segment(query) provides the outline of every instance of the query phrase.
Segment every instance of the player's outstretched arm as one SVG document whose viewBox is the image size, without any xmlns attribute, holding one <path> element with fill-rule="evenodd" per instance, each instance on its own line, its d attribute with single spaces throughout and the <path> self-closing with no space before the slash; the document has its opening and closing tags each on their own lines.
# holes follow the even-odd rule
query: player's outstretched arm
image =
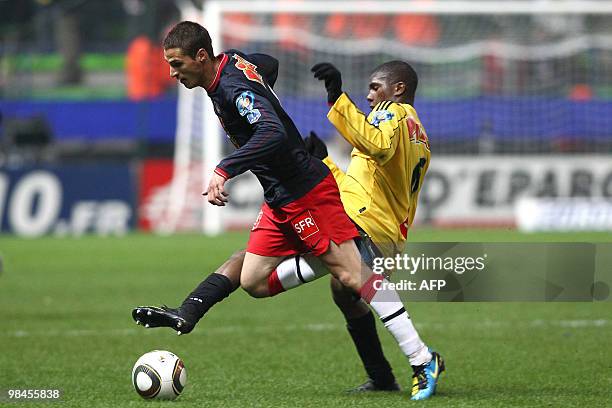
<svg viewBox="0 0 612 408">
<path fill-rule="evenodd" d="M 332 64 L 324 62 L 316 64 L 311 70 L 315 78 L 324 82 L 328 95 L 328 102 L 331 107 L 328 118 L 346 140 L 363 153 L 372 157 L 381 163 L 385 162 L 393 155 L 398 142 L 396 135 L 399 122 L 406 116 L 406 112 L 400 105 L 384 102 L 375 107 L 370 120 L 357 107 L 350 99 L 347 94 L 343 93 L 341 87 L 342 83 L 340 71 Z"/>
<path fill-rule="evenodd" d="M 399 142 L 400 134 L 399 130 L 401 121 L 405 119 L 407 113 L 401 105 L 389 101 L 381 102 L 376 106 L 368 117 L 362 112 L 357 107 L 347 94 L 343 93 L 329 111 L 328 118 L 344 138 L 353 146 L 363 153 L 369 155 L 381 164 L 386 163 L 393 155 Z"/>
</svg>

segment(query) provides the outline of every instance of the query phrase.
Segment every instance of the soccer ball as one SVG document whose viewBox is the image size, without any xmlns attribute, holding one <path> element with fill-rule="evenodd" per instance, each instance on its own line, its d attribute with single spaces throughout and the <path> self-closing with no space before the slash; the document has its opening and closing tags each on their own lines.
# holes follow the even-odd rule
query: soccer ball
<svg viewBox="0 0 612 408">
<path fill-rule="evenodd" d="M 181 394 L 186 383 L 186 372 L 183 361 L 176 355 L 168 351 L 159 350 L 155 350 L 141 356 L 136 362 L 132 371 L 132 382 L 137 393 L 142 397 L 146 399 L 153 399 L 172 400 Z"/>
</svg>

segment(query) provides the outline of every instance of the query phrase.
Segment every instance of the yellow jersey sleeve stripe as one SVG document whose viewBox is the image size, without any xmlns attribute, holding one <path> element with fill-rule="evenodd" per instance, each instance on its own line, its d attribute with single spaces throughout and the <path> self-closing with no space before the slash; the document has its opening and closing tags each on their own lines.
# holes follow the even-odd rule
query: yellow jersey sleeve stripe
<svg viewBox="0 0 612 408">
<path fill-rule="evenodd" d="M 374 106 L 373 110 L 375 111 L 380 110 L 381 105 L 384 104 L 385 101 L 381 101 L 383 102 L 380 102 Z"/>
<path fill-rule="evenodd" d="M 374 107 L 373 111 L 378 111 L 387 110 L 389 106 L 390 106 L 392 102 L 390 101 L 383 101 L 379 103 Z"/>
</svg>

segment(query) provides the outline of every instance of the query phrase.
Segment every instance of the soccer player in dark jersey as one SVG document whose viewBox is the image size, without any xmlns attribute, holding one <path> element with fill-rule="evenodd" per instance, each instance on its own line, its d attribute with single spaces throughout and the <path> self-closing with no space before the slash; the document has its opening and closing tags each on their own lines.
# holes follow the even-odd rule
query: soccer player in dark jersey
<svg viewBox="0 0 612 408">
<path fill-rule="evenodd" d="M 264 189 L 264 203 L 250 235 L 240 274 L 240 284 L 252 294 L 257 293 L 256 282 L 267 282 L 261 293 L 263 297 L 283 290 L 276 269 L 287 256 L 309 253 L 319 258 L 342 284 L 360 296 L 379 316 L 413 366 L 432 365 L 435 378 L 443 368 L 436 354 L 429 351 L 416 332 L 396 292 L 384 285 L 385 277 L 375 274 L 363 264 L 353 239 L 360 235 L 344 211 L 337 185 L 327 166 L 307 152 L 302 139 L 290 118 L 281 107 L 271 87 L 274 78 L 270 75 L 276 63 L 272 58 L 259 54 L 247 55 L 232 49 L 215 57 L 207 30 L 194 22 L 181 22 L 171 30 L 164 41 L 164 52 L 172 76 L 188 88 L 201 87 L 205 89 L 228 136 L 237 149 L 218 164 L 206 190 L 207 199 L 212 205 L 224 206 L 228 199 L 223 187 L 227 180 L 249 170 L 255 174 Z M 216 273 L 214 278 L 205 280 L 188 298 L 195 320 L 190 319 L 187 306 L 175 327 L 191 330 L 210 298 L 219 300 L 227 296 L 236 287 L 226 276 Z M 136 308 L 133 313 L 135 319 L 144 321 L 153 310 Z M 435 391 L 435 380 L 429 387 L 427 398 Z"/>
</svg>

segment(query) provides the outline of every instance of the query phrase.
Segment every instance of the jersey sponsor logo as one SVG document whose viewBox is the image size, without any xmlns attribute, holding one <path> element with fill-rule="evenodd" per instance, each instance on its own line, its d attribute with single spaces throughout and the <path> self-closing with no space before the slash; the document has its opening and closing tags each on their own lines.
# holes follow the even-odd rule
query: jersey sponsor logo
<svg viewBox="0 0 612 408">
<path fill-rule="evenodd" d="M 319 232 L 319 229 L 310 211 L 306 211 L 297 217 L 292 221 L 292 225 L 295 231 L 298 235 L 302 241 Z"/>
<path fill-rule="evenodd" d="M 430 150 L 428 139 L 426 134 L 415 120 L 411 118 L 407 118 L 407 123 L 411 139 L 413 139 L 416 143 L 420 143 L 425 145 L 428 150 Z"/>
<path fill-rule="evenodd" d="M 250 124 L 257 122 L 261 116 L 260 111 L 254 107 L 255 97 L 252 91 L 243 91 L 236 100 L 236 106 L 241 116 L 246 116 L 247 120 Z"/>
<path fill-rule="evenodd" d="M 372 115 L 370 119 L 370 123 L 375 126 L 377 126 L 382 122 L 384 122 L 390 120 L 394 117 L 393 113 L 387 110 L 380 110 L 372 113 Z"/>
<path fill-rule="evenodd" d="M 234 53 L 233 58 L 236 59 L 235 67 L 243 72 L 247 79 L 260 83 L 261 85 L 265 85 L 262 77 L 257 71 L 257 66 L 251 63 L 240 56 Z"/>
</svg>

